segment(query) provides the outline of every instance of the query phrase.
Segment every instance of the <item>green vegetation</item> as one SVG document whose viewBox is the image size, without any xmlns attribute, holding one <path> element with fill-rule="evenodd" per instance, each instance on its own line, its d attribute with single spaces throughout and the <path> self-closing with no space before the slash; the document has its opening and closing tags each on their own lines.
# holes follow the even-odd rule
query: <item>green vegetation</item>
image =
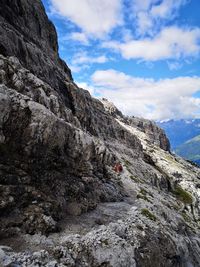
<svg viewBox="0 0 200 267">
<path fill-rule="evenodd" d="M 130 175 L 130 179 L 138 183 L 139 181 L 140 183 L 140 180 L 132 175 Z"/>
<path fill-rule="evenodd" d="M 146 201 L 151 202 L 148 197 L 149 196 L 153 197 L 153 195 L 149 192 L 143 188 L 141 188 L 139 193 L 137 194 L 137 198 L 140 199 L 142 199 Z"/>
<path fill-rule="evenodd" d="M 129 167 L 131 164 L 129 161 L 123 158 L 124 164 L 126 167 Z"/>
<path fill-rule="evenodd" d="M 131 169 L 126 166 L 127 171 L 132 175 L 133 175 L 132 171 L 130 170 Z"/>
<path fill-rule="evenodd" d="M 148 192 L 143 188 L 141 188 L 140 191 L 140 193 L 144 195 L 148 194 Z"/>
<path fill-rule="evenodd" d="M 183 219 L 188 223 L 191 223 L 191 218 L 183 211 L 181 215 L 182 215 Z"/>
<path fill-rule="evenodd" d="M 148 209 L 144 208 L 141 210 L 141 214 L 153 221 L 156 221 L 157 220 L 156 216 L 151 213 Z"/>
<path fill-rule="evenodd" d="M 152 197 L 153 197 L 153 195 L 145 189 L 144 188 L 140 188 L 140 190 L 139 194 L 144 195 L 142 196 L 147 196 L 148 195 Z"/>
<path fill-rule="evenodd" d="M 193 200 L 192 195 L 181 187 L 182 186 L 177 186 L 174 190 L 173 192 L 179 200 L 186 204 L 192 204 Z"/>
<path fill-rule="evenodd" d="M 179 211 L 181 207 L 179 205 L 173 204 L 172 206 L 174 210 Z"/>
<path fill-rule="evenodd" d="M 132 174 L 133 174 L 131 170 L 130 171 L 131 162 L 127 160 L 124 158 L 122 158 L 124 165 L 129 173 Z"/>
<path fill-rule="evenodd" d="M 151 202 L 146 195 L 138 194 L 137 195 L 137 199 L 142 199 L 146 201 Z"/>
<path fill-rule="evenodd" d="M 179 155 L 189 160 L 194 161 L 199 161 L 200 159 L 200 135 L 197 136 L 189 140 L 183 144 L 176 148 L 175 152 Z"/>
</svg>

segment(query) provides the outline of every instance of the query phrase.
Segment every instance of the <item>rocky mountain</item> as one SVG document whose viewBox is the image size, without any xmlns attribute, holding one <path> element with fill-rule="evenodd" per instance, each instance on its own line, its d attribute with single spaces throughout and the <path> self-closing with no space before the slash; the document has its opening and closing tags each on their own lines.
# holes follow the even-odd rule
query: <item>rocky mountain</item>
<svg viewBox="0 0 200 267">
<path fill-rule="evenodd" d="M 200 207 L 200 169 L 171 153 L 169 142 L 165 134 L 155 123 L 143 119 L 126 117 L 114 106 L 105 99 L 100 101 L 91 97 L 88 91 L 80 88 L 74 83 L 70 70 L 64 62 L 59 58 L 56 32 L 54 27 L 47 17 L 43 6 L 40 0 L 1 0 L 0 5 L 0 213 L 0 266 L 35 266 L 61 267 L 65 266 L 78 267 L 150 267 L 172 266 L 195 267 L 200 266 Z M 124 169 L 121 173 L 117 173 L 112 169 L 118 161 Z"/>
</svg>

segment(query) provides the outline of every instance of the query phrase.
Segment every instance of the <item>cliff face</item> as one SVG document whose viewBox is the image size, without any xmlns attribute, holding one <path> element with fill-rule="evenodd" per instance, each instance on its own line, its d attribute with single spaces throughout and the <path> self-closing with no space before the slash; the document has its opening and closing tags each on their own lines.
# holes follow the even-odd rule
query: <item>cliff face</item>
<svg viewBox="0 0 200 267">
<path fill-rule="evenodd" d="M 2 55 L 9 56 L 16 56 L 25 67 L 38 77 L 47 82 L 49 82 L 55 87 L 59 88 L 62 93 L 63 83 L 66 80 L 72 80 L 71 72 L 65 63 L 59 58 L 58 51 L 57 35 L 53 24 L 49 21 L 42 4 L 40 0 L 33 1 L 29 0 L 2 0 L 0 4 L 0 50 Z"/>
<path fill-rule="evenodd" d="M 103 104 L 106 111 L 115 118 L 121 120 L 123 120 L 126 124 L 138 129 L 142 132 L 143 132 L 148 136 L 150 144 L 154 144 L 158 146 L 162 149 L 166 151 L 170 151 L 170 144 L 168 139 L 164 131 L 155 124 L 157 123 L 152 122 L 152 121 L 141 118 L 133 117 L 124 117 L 122 113 L 111 103 L 106 99 L 105 98 L 101 100 Z"/>
<path fill-rule="evenodd" d="M 199 182 L 200 170 L 170 153 L 169 141 L 163 131 L 153 123 L 143 119 L 126 117 L 112 104 L 105 100 L 100 101 L 91 97 L 87 91 L 78 87 L 72 80 L 71 73 L 66 64 L 59 58 L 56 33 L 53 25 L 49 21 L 39 0 L 1 0 L 0 5 L 0 212 L 0 245 L 10 245 L 20 253 L 13 252 L 10 248 L 0 247 L 0 265 L 37 266 L 38 262 L 42 266 L 147 266 L 199 266 L 200 258 L 198 221 L 200 217 L 199 204 Z M 123 172 L 119 175 L 112 170 L 116 161 L 123 165 Z M 22 252 L 27 246 L 31 249 L 29 253 Z M 51 234 L 48 238 L 42 235 Z M 20 248 L 14 245 L 22 244 Z"/>
<path fill-rule="evenodd" d="M 31 234 L 40 231 L 47 233 L 56 229 L 56 223 L 66 211 L 70 213 L 80 213 L 92 209 L 100 201 L 111 201 L 122 198 L 123 190 L 119 184 L 112 177 L 110 170 L 114 163 L 116 157 L 102 140 L 119 140 L 133 148 L 135 156 L 142 155 L 142 151 L 140 141 L 121 128 L 105 111 L 101 102 L 91 98 L 88 92 L 77 87 L 71 79 L 71 72 L 59 57 L 58 52 L 57 36 L 54 27 L 47 17 L 40 1 L 29 1 L 17 0 L 15 1 L 1 1 L 0 32 L 1 53 L 0 64 L 1 123 L 0 134 L 1 143 L 0 147 L 1 169 L 1 197 L 2 201 L 1 208 L 2 214 L 6 216 L 1 221 L 1 234 L 6 236 L 18 226 Z M 49 216 L 51 224 L 47 221 L 45 216 Z M 30 222 L 30 215 L 34 216 Z M 83 181 L 89 179 L 89 183 Z"/>
</svg>

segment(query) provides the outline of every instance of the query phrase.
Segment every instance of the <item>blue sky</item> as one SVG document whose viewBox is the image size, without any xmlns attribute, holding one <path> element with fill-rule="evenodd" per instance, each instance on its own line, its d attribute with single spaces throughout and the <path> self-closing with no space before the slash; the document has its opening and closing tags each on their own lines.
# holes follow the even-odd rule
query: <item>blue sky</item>
<svg viewBox="0 0 200 267">
<path fill-rule="evenodd" d="M 75 81 L 81 87 L 89 90 L 94 97 L 106 97 L 127 115 L 133 115 L 158 120 L 200 117 L 200 17 L 200 0 L 81 0 L 43 0 L 48 15 L 55 25 L 58 33 L 59 41 L 59 51 L 60 55 L 70 67 Z"/>
</svg>

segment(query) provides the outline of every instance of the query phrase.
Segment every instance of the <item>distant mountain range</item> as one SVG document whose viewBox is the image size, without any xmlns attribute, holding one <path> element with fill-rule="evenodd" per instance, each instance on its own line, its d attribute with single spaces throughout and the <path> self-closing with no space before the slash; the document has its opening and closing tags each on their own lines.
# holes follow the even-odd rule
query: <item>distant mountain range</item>
<svg viewBox="0 0 200 267">
<path fill-rule="evenodd" d="M 200 135 L 197 136 L 187 141 L 181 145 L 176 148 L 175 150 L 177 154 L 188 159 L 198 163 L 199 162 L 200 164 Z"/>
<path fill-rule="evenodd" d="M 171 144 L 171 148 L 175 153 L 179 155 L 200 165 L 200 119 L 190 119 L 186 120 L 182 119 L 180 120 L 172 120 L 157 122 L 157 123 L 160 127 L 164 129 L 169 139 Z"/>
</svg>

